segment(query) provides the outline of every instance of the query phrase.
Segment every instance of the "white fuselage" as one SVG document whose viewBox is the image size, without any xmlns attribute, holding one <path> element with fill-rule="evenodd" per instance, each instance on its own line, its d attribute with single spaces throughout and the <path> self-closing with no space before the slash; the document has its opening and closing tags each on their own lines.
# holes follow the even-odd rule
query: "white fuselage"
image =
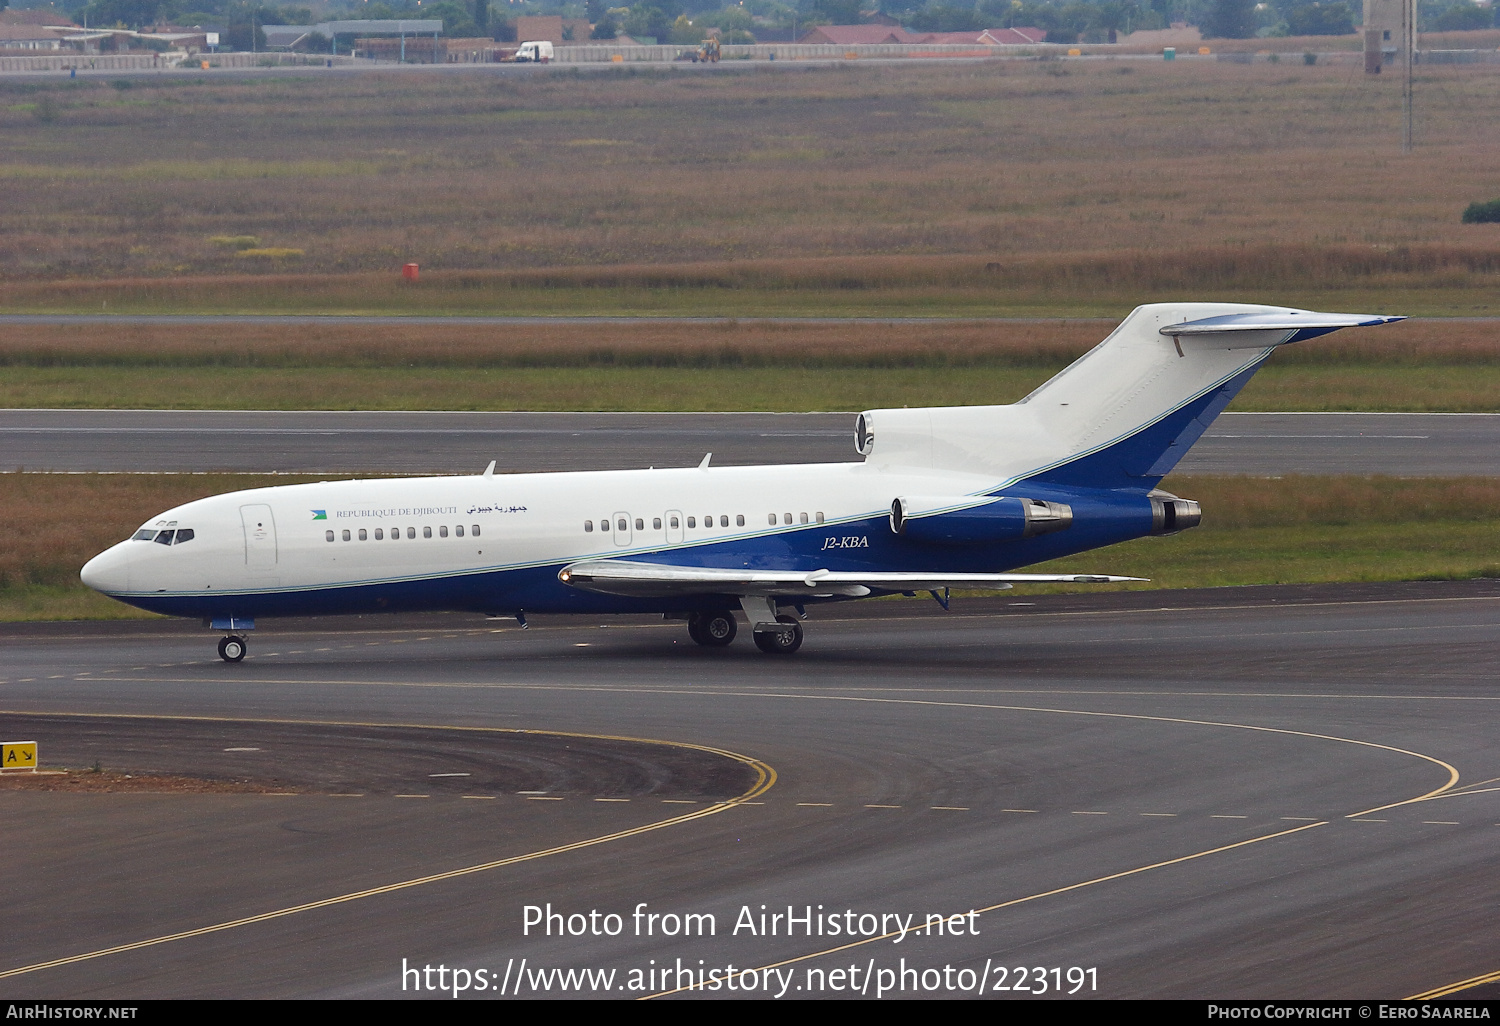
<svg viewBox="0 0 1500 1026">
<path fill-rule="evenodd" d="M 839 527 L 887 515 L 893 496 L 905 492 L 960 494 L 983 489 L 992 480 L 964 474 L 883 470 L 867 464 L 831 464 L 336 481 L 254 489 L 200 499 L 166 511 L 142 526 L 142 532 L 191 529 L 192 540 L 168 546 L 144 539 L 121 542 L 89 562 L 82 575 L 91 588 L 153 608 L 160 600 L 231 594 L 289 592 L 436 580 L 556 565 L 578 560 L 754 544 L 762 550 L 776 539 L 797 536 L 795 550 L 823 553 L 844 543 Z M 858 543 L 840 551 L 858 560 Z"/>
</svg>

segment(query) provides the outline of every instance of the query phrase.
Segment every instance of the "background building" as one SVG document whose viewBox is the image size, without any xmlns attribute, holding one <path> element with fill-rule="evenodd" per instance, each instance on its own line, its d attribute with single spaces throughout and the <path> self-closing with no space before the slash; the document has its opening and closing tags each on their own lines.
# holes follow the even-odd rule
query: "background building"
<svg viewBox="0 0 1500 1026">
<path fill-rule="evenodd" d="M 1365 66 L 1367 73 L 1378 73 L 1383 64 L 1398 64 L 1404 60 L 1405 19 L 1410 16 L 1411 0 L 1364 0 L 1363 11 Z"/>
</svg>

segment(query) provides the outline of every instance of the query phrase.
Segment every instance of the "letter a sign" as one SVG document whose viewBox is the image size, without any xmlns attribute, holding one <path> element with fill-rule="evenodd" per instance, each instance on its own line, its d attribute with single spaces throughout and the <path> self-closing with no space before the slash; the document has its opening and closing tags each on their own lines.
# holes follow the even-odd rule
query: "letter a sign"
<svg viewBox="0 0 1500 1026">
<path fill-rule="evenodd" d="M 0 772 L 25 771 L 35 772 L 37 768 L 37 743 L 33 741 L 17 741 L 13 742 L 0 742 Z"/>
</svg>

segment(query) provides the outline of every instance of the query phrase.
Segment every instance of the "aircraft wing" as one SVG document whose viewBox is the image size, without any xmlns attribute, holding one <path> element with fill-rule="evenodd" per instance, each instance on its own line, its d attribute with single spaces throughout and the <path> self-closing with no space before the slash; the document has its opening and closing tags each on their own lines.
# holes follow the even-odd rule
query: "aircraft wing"
<svg viewBox="0 0 1500 1026">
<path fill-rule="evenodd" d="M 896 592 L 945 589 L 1006 590 L 1016 583 L 1115 583 L 1147 580 L 1140 578 L 1103 575 L 917 572 L 790 571 L 693 567 L 614 560 L 593 560 L 573 563 L 559 572 L 561 582 L 583 590 L 632 597 L 659 597 L 713 594 L 718 595 L 784 597 L 861 597 L 876 591 Z"/>
</svg>

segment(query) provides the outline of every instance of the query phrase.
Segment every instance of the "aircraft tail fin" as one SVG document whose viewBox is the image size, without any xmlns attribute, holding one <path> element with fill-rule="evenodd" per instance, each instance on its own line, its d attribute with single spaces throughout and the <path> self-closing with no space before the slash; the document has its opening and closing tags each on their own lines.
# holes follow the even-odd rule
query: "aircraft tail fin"
<svg viewBox="0 0 1500 1026">
<path fill-rule="evenodd" d="M 1276 307 L 1233 304 L 1180 303 L 1139 306 L 1106 339 L 1015 405 L 878 410 L 861 414 L 857 442 L 869 463 L 975 473 L 996 479 L 1000 487 L 1024 479 L 1069 486 L 1150 489 L 1170 471 L 1277 347 L 1348 327 L 1388 323 L 1402 318 L 1372 315 L 1330 314 Z"/>
</svg>

